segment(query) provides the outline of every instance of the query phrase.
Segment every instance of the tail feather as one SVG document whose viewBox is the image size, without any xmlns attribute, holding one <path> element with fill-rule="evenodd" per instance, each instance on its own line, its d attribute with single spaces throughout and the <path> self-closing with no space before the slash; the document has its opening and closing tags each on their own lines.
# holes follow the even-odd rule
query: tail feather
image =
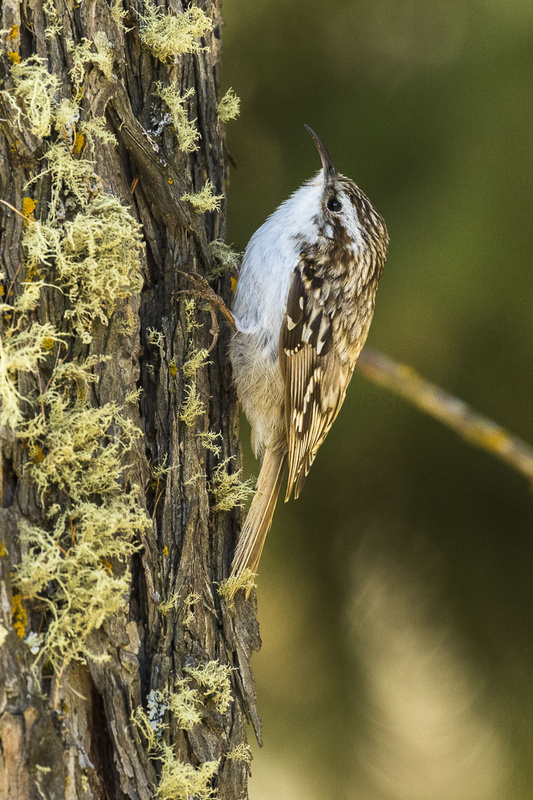
<svg viewBox="0 0 533 800">
<path fill-rule="evenodd" d="M 232 565 L 231 578 L 237 581 L 246 569 L 256 572 L 266 537 L 271 524 L 281 486 L 287 453 L 279 449 L 266 449 L 257 484 L 257 489 L 244 523 L 236 549 Z"/>
</svg>

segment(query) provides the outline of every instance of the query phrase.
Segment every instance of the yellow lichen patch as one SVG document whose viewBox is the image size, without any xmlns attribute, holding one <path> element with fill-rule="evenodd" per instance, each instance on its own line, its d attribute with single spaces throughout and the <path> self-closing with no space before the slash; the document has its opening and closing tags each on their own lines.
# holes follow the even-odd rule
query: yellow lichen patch
<svg viewBox="0 0 533 800">
<path fill-rule="evenodd" d="M 190 89 L 181 94 L 172 86 L 168 86 L 164 87 L 161 83 L 157 83 L 155 92 L 165 103 L 168 107 L 172 116 L 172 120 L 178 139 L 178 143 L 179 149 L 186 153 L 190 153 L 198 150 L 198 141 L 200 134 L 195 124 L 196 120 L 189 120 L 186 108 L 187 101 L 194 95 L 194 90 Z"/>
<path fill-rule="evenodd" d="M 7 554 L 7 549 L 5 545 L 5 543 L 2 539 L 2 541 L 0 541 L 0 557 L 5 557 Z"/>
<path fill-rule="evenodd" d="M 163 62 L 170 60 L 187 53 L 200 52 L 203 48 L 199 39 L 212 29 L 213 24 L 211 19 L 197 6 L 192 6 L 182 13 L 177 15 L 171 14 L 163 14 L 160 8 L 148 0 L 144 9 L 144 14 L 140 16 L 141 25 L 140 36 L 144 45 L 149 48 L 153 55 Z"/>
<path fill-rule="evenodd" d="M 16 51 L 7 51 L 6 55 L 9 61 L 14 64 L 20 64 L 21 60 L 20 54 Z"/>
<path fill-rule="evenodd" d="M 26 610 L 22 604 L 22 595 L 18 593 L 12 596 L 12 618 L 14 630 L 21 639 L 24 639 L 25 635 L 25 630 L 28 623 L 28 616 Z"/>
<path fill-rule="evenodd" d="M 223 195 L 214 195 L 214 187 L 211 181 L 209 179 L 199 193 L 186 193 L 180 197 L 181 201 L 190 203 L 198 213 L 204 213 L 210 211 L 219 210 Z"/>
<path fill-rule="evenodd" d="M 10 28 L 7 35 L 7 40 L 12 40 L 19 37 L 19 26 L 15 24 L 13 24 Z"/>
<path fill-rule="evenodd" d="M 169 372 L 173 379 L 175 379 L 177 375 L 178 371 L 178 368 L 175 362 L 175 361 L 174 357 L 169 363 L 168 368 Z"/>
<path fill-rule="evenodd" d="M 228 473 L 228 467 L 233 458 L 231 457 L 226 459 L 215 468 L 210 486 L 210 490 L 215 502 L 213 509 L 215 511 L 228 511 L 236 507 L 243 507 L 248 500 L 253 496 L 254 492 L 253 486 L 254 482 L 252 478 L 242 482 L 240 478 L 242 470 L 232 473 Z"/>
<path fill-rule="evenodd" d="M 240 112 L 240 99 L 232 88 L 229 88 L 217 106 L 217 113 L 220 120 L 224 123 L 237 117 Z"/>
<path fill-rule="evenodd" d="M 25 217 L 24 224 L 26 225 L 30 222 L 35 221 L 34 213 L 36 206 L 36 202 L 32 198 L 28 197 L 24 197 L 22 201 L 22 211 Z"/>
</svg>

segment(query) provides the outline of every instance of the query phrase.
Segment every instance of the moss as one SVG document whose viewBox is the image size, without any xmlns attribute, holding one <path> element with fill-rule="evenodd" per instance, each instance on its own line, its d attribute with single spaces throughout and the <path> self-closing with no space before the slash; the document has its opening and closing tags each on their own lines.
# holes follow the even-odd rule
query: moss
<svg viewBox="0 0 533 800">
<path fill-rule="evenodd" d="M 15 88 L 11 90 L 5 90 L 1 92 L 2 97 L 15 113 L 15 123 L 20 130 L 28 126 L 34 135 L 42 138 L 50 135 L 53 121 L 53 100 L 58 87 L 58 80 L 56 76 L 48 72 L 45 61 L 38 56 L 34 55 L 22 61 L 11 63 L 11 74 Z"/>
<path fill-rule="evenodd" d="M 187 153 L 191 153 L 198 150 L 198 140 L 200 137 L 200 133 L 195 124 L 196 120 L 189 120 L 186 108 L 186 103 L 194 94 L 194 90 L 190 89 L 181 94 L 172 86 L 163 87 L 161 83 L 156 83 L 156 93 L 165 103 L 168 107 L 172 116 L 172 120 L 178 139 L 178 145 L 180 150 Z"/>
<path fill-rule="evenodd" d="M 182 13 L 178 15 L 162 13 L 160 8 L 148 0 L 140 17 L 141 24 L 140 35 L 142 43 L 149 48 L 153 55 L 162 62 L 172 60 L 181 55 L 188 53 L 200 52 L 203 48 L 199 40 L 213 28 L 212 20 L 197 6 L 192 6 Z"/>
<path fill-rule="evenodd" d="M 210 211 L 218 210 L 220 207 L 220 203 L 223 198 L 223 195 L 214 195 L 214 187 L 211 181 L 208 180 L 201 191 L 197 193 L 186 193 L 180 197 L 181 201 L 190 203 L 198 213 L 204 213 Z"/>
<path fill-rule="evenodd" d="M 232 88 L 229 88 L 217 106 L 217 113 L 220 120 L 224 123 L 237 117 L 240 112 L 240 99 Z"/>
<path fill-rule="evenodd" d="M 253 496 L 254 492 L 253 487 L 254 483 L 253 479 L 249 479 L 243 482 L 240 478 L 242 470 L 232 473 L 228 473 L 228 465 L 234 459 L 231 457 L 226 459 L 215 468 L 210 486 L 210 490 L 215 501 L 214 511 L 228 511 L 235 507 L 243 507 L 246 502 Z"/>
</svg>

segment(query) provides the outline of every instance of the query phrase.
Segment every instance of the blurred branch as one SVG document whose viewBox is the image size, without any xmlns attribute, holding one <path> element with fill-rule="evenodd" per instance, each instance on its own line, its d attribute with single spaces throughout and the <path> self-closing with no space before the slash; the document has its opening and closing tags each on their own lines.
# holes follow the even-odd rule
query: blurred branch
<svg viewBox="0 0 533 800">
<path fill-rule="evenodd" d="M 533 448 L 492 421 L 472 410 L 466 403 L 450 394 L 438 386 L 427 381 L 407 365 L 398 363 L 381 353 L 365 348 L 359 357 L 357 368 L 364 376 L 378 384 L 398 394 L 422 410 L 450 427 L 469 442 L 495 455 L 531 480 L 533 480 Z"/>
</svg>

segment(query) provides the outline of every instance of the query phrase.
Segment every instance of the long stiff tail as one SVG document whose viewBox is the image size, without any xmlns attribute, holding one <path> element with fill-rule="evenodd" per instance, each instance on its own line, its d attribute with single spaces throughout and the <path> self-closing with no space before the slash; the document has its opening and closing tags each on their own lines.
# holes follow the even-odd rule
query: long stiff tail
<svg viewBox="0 0 533 800">
<path fill-rule="evenodd" d="M 282 481 L 287 453 L 277 448 L 266 450 L 257 483 L 257 489 L 244 523 L 236 549 L 232 565 L 231 577 L 236 583 L 246 569 L 256 572 L 266 537 L 270 527 Z"/>
</svg>

